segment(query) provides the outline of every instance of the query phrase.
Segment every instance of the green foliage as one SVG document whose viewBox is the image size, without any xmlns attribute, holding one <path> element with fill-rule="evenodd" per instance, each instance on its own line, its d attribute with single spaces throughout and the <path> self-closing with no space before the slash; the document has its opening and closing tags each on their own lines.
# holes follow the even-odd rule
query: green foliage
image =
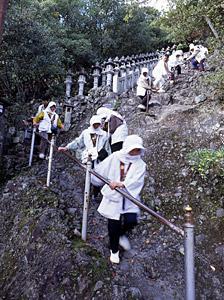
<svg viewBox="0 0 224 300">
<path fill-rule="evenodd" d="M 203 40 L 207 38 L 210 43 L 210 48 L 216 47 L 212 32 L 206 21 L 205 16 L 209 18 L 221 38 L 224 32 L 224 25 L 223 20 L 224 6 L 222 0 L 215 1 L 207 0 L 170 0 L 171 9 L 161 17 L 158 11 L 150 7 L 140 7 L 138 1 L 112 0 L 23 0 L 18 1 L 12 0 L 9 5 L 0 55 L 0 88 L 1 96 L 11 101 L 29 101 L 34 98 L 50 96 L 59 96 L 64 94 L 64 76 L 69 67 L 75 75 L 82 67 L 89 69 L 93 63 L 117 56 L 136 54 L 143 52 L 150 52 L 162 47 L 164 43 L 171 42 L 180 43 L 178 48 L 185 48 L 189 42 L 196 40 Z M 213 80 L 219 88 L 223 85 L 223 73 L 220 71 Z"/>
<path fill-rule="evenodd" d="M 224 88 L 223 90 L 224 82 L 224 70 L 222 69 L 211 74 L 206 78 L 205 82 L 209 85 L 214 87 L 216 91 L 216 98 L 222 101 L 224 100 Z"/>
<path fill-rule="evenodd" d="M 189 154 L 187 158 L 192 170 L 198 173 L 199 173 L 202 178 L 206 178 L 211 175 L 219 176 L 220 177 L 224 177 L 224 147 L 219 150 L 203 149 L 197 150 Z"/>
<path fill-rule="evenodd" d="M 220 36 L 223 37 L 224 31 L 223 15 L 224 13 L 224 5 L 222 0 L 213 1 L 209 0 L 201 1 L 203 0 L 170 0 L 170 10 L 164 14 L 164 15 L 159 21 L 160 26 L 163 26 L 167 31 L 169 35 L 169 40 L 176 43 L 183 42 L 192 42 L 195 40 L 203 40 L 203 41 L 209 37 L 214 36 L 209 26 L 206 21 L 205 17 L 207 16 L 210 20 L 212 24 Z"/>
<path fill-rule="evenodd" d="M 204 80 L 204 82 L 206 85 L 213 86 L 215 90 L 216 96 L 216 98 L 222 101 L 224 100 L 224 88 L 223 90 L 224 82 L 224 64 L 221 63 L 224 61 L 224 50 L 217 51 L 216 49 L 216 54 L 213 55 L 212 60 L 210 63 L 210 66 L 216 68 L 216 72 L 213 72 L 208 75 Z M 217 67 L 218 65 L 218 69 Z"/>
<path fill-rule="evenodd" d="M 98 280 L 102 280 L 102 278 L 111 277 L 111 273 L 105 257 L 102 257 L 101 253 L 96 250 L 86 243 L 81 240 L 81 239 L 76 237 L 73 241 L 72 246 L 73 251 L 75 255 L 79 252 L 81 252 L 83 256 L 89 260 L 88 267 L 85 265 L 79 265 L 76 272 L 73 272 L 73 277 L 75 280 L 75 282 L 77 282 L 77 278 L 81 273 L 86 275 L 94 285 Z"/>
<path fill-rule="evenodd" d="M 19 5 L 12 3 L 8 12 L 6 25 L 0 56 L 0 82 L 1 94 L 12 101 L 19 100 L 23 100 L 38 97 L 40 93 L 44 94 L 48 90 L 52 88 L 61 81 L 60 76 L 62 73 L 62 65 L 63 49 L 57 43 L 57 41 L 53 34 L 51 29 L 44 24 L 38 11 L 39 7 L 35 1 L 29 6 L 29 1 L 21 1 Z"/>
<path fill-rule="evenodd" d="M 102 61 L 111 57 L 135 54 L 142 52 L 150 52 L 161 46 L 164 39 L 164 32 L 155 25 L 155 21 L 159 14 L 155 9 L 139 7 L 135 1 L 128 4 L 123 0 L 49 0 L 12 0 L 10 3 L 5 24 L 5 29 L 0 56 L 0 88 L 1 96 L 12 101 L 17 100 L 27 102 L 34 98 L 49 96 L 59 96 L 64 93 L 64 79 L 66 71 L 70 68 L 74 74 L 84 67 L 89 69 L 95 61 Z"/>
</svg>

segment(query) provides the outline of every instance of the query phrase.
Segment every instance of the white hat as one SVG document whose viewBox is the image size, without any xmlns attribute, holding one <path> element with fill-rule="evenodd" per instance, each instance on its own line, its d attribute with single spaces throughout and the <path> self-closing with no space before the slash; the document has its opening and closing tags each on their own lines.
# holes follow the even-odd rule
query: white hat
<svg viewBox="0 0 224 300">
<path fill-rule="evenodd" d="M 124 118 L 116 111 L 114 111 L 106 107 L 101 107 L 97 110 L 96 114 L 100 116 L 102 120 L 103 119 L 105 118 L 107 123 L 108 119 L 109 120 L 112 115 L 117 117 L 118 118 L 122 120 L 124 120 Z"/>
<path fill-rule="evenodd" d="M 128 154 L 131 150 L 136 149 L 140 149 L 144 150 L 145 149 L 143 145 L 143 141 L 142 138 L 137 135 L 129 135 L 129 137 L 128 135 L 124 141 L 122 149 L 124 153 Z"/>
<path fill-rule="evenodd" d="M 48 105 L 45 110 L 46 111 L 52 113 L 51 108 L 53 106 L 57 107 L 56 106 L 56 103 L 54 101 L 50 101 Z"/>
<path fill-rule="evenodd" d="M 93 124 L 101 124 L 101 117 L 97 115 L 95 115 L 91 117 L 90 122 L 91 127 Z"/>
<path fill-rule="evenodd" d="M 194 44 L 192 42 L 189 46 L 189 49 L 192 50 L 194 49 Z"/>
<path fill-rule="evenodd" d="M 176 55 L 182 56 L 183 55 L 183 51 L 182 50 L 178 50 L 176 51 L 175 52 L 175 56 L 178 56 Z"/>
<path fill-rule="evenodd" d="M 56 103 L 54 101 L 50 101 L 50 103 L 48 105 L 49 107 L 56 106 Z"/>
<path fill-rule="evenodd" d="M 149 73 L 148 68 L 143 67 L 141 71 L 141 74 L 145 73 Z"/>
<path fill-rule="evenodd" d="M 99 116 L 100 114 L 101 118 L 106 118 L 111 115 L 112 112 L 113 111 L 106 107 L 101 107 L 97 110 L 96 114 Z"/>
</svg>

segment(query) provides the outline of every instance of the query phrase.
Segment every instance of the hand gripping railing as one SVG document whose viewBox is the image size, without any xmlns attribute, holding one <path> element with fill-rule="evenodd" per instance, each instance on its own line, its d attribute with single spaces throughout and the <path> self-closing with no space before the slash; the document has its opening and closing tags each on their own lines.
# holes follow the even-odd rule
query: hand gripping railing
<svg viewBox="0 0 224 300">
<path fill-rule="evenodd" d="M 115 190 L 123 196 L 128 199 L 140 208 L 156 218 L 162 223 L 166 225 L 171 229 L 183 237 L 184 237 L 185 273 L 185 300 L 195 300 L 195 287 L 194 264 L 194 228 L 192 214 L 192 210 L 189 206 L 185 207 L 185 219 L 184 230 L 183 230 L 172 223 L 136 199 L 124 188 L 115 188 Z M 60 152 L 72 160 L 77 164 L 83 169 L 86 170 L 86 182 L 84 200 L 83 220 L 82 225 L 82 238 L 86 241 L 87 223 L 87 218 L 89 197 L 90 181 L 90 173 L 98 178 L 104 183 L 108 185 L 110 184 L 110 181 L 99 174 L 90 168 L 91 164 L 87 162 L 87 166 L 83 164 L 70 153 L 68 152 Z M 45 139 L 51 146 L 55 151 L 58 151 L 58 147 L 52 144 L 49 140 Z M 35 132 L 35 134 L 40 135 L 39 133 Z"/>
<path fill-rule="evenodd" d="M 116 191 L 126 198 L 127 198 L 143 210 L 147 212 L 155 217 L 160 220 L 160 222 L 166 225 L 172 229 L 174 231 L 182 236 L 184 236 L 184 231 L 180 228 L 175 225 L 148 207 L 135 198 L 124 188 L 115 188 Z M 82 169 L 87 170 L 87 166 L 81 163 L 81 162 L 68 152 L 61 152 L 65 155 L 78 164 Z M 89 172 L 93 175 L 100 179 L 103 182 L 108 185 L 110 184 L 110 181 L 91 169 Z M 58 150 L 57 146 L 53 145 L 54 150 L 58 152 Z M 47 142 L 52 145 L 46 138 Z M 35 133 L 40 136 L 40 134 L 36 132 Z"/>
<path fill-rule="evenodd" d="M 166 225 L 174 231 L 184 237 L 185 269 L 185 282 L 186 286 L 185 291 L 185 300 L 195 300 L 195 288 L 194 265 L 194 228 L 192 214 L 192 210 L 188 205 L 185 209 L 185 218 L 184 231 L 180 228 L 175 225 L 136 199 L 124 188 L 115 188 L 116 191 L 126 198 L 127 198 L 143 210 L 155 217 L 162 223 Z M 79 166 L 87 171 L 86 176 L 87 181 L 90 182 L 88 177 L 88 173 L 92 174 L 98 178 L 103 182 L 108 185 L 110 184 L 110 181 L 88 167 L 88 162 L 86 167 L 68 152 L 63 152 L 65 155 L 77 163 Z M 87 221 L 88 199 L 84 202 L 83 222 L 82 231 L 82 236 L 85 241 L 86 239 Z M 89 188 L 87 183 L 85 187 L 85 197 L 87 196 Z"/>
</svg>

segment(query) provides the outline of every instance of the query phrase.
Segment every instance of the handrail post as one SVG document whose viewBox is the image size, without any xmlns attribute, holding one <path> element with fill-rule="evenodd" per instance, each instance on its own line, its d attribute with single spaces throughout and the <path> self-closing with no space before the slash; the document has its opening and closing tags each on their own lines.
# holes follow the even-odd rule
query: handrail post
<svg viewBox="0 0 224 300">
<path fill-rule="evenodd" d="M 34 148 L 35 138 L 36 130 L 36 126 L 35 128 L 34 126 L 32 135 L 31 146 L 29 160 L 29 167 L 31 167 L 32 163 Z"/>
<path fill-rule="evenodd" d="M 185 257 L 184 255 L 185 267 L 185 300 L 195 300 L 195 284 L 194 263 L 194 229 L 192 212 L 192 208 L 188 205 L 184 208 L 185 214 L 184 235 L 184 249 Z"/>
<path fill-rule="evenodd" d="M 150 97 L 149 90 L 147 90 L 146 95 L 146 101 L 147 99 L 146 108 L 146 113 L 150 112 L 149 111 L 149 99 Z"/>
<path fill-rule="evenodd" d="M 55 135 L 53 134 L 51 139 L 50 148 L 49 158 L 48 167 L 47 179 L 47 183 L 46 184 L 48 188 L 50 185 L 51 170 L 52 164 L 53 152 L 55 139 Z"/>
<path fill-rule="evenodd" d="M 147 212 L 151 215 L 155 217 L 162 223 L 166 225 L 174 231 L 184 237 L 184 230 L 183 230 L 165 218 L 148 207 L 137 199 L 132 196 L 125 188 L 121 189 L 119 188 L 115 188 L 116 191 L 124 197 L 128 198 L 131 202 L 137 205 L 138 207 Z M 89 168 L 89 173 L 94 176 L 101 180 L 103 183 L 109 185 L 110 183 L 109 179 L 105 178 L 93 170 L 94 169 Z M 81 168 L 86 170 L 88 168 L 68 152 L 62 152 L 65 156 L 69 157 L 69 158 L 77 163 Z M 57 151 L 58 149 L 54 144 L 54 150 Z M 49 144 L 50 142 L 46 139 Z"/>
<path fill-rule="evenodd" d="M 88 213 L 88 209 L 90 194 L 91 175 L 90 171 L 92 167 L 92 163 L 91 156 L 88 157 L 86 172 L 85 184 L 84 199 L 83 213 L 82 226 L 82 240 L 86 241 L 87 237 L 87 223 Z"/>
</svg>

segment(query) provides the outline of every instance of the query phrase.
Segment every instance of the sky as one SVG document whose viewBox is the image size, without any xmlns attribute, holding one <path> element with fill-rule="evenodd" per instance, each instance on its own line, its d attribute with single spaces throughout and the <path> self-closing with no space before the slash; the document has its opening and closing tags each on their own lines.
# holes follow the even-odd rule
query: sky
<svg viewBox="0 0 224 300">
<path fill-rule="evenodd" d="M 149 3 L 149 5 L 154 7 L 159 10 L 161 10 L 166 9 L 168 2 L 167 0 L 151 0 L 147 2 Z"/>
</svg>

